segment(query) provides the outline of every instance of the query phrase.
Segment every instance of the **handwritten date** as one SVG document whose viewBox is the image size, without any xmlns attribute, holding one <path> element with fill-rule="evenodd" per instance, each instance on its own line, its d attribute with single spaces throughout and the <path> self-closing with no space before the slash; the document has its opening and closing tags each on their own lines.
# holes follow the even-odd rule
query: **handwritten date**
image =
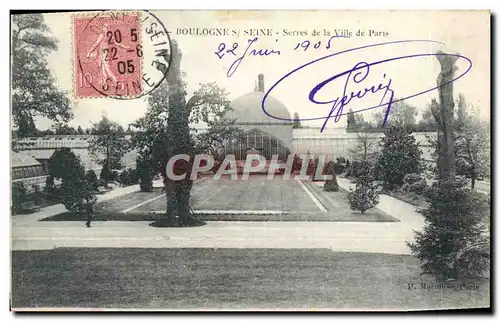
<svg viewBox="0 0 500 321">
<path fill-rule="evenodd" d="M 225 43 L 219 43 L 218 49 L 215 53 L 218 57 L 220 59 L 224 58 L 224 56 L 237 57 L 230 66 L 227 72 L 227 77 L 231 77 L 236 71 L 244 59 L 249 56 L 269 56 L 274 55 L 278 56 L 281 54 L 280 50 L 275 49 L 255 48 L 258 41 L 258 37 L 248 39 L 248 44 L 244 47 L 242 55 L 238 53 L 239 49 L 239 43 L 233 43 L 229 49 Z"/>
</svg>

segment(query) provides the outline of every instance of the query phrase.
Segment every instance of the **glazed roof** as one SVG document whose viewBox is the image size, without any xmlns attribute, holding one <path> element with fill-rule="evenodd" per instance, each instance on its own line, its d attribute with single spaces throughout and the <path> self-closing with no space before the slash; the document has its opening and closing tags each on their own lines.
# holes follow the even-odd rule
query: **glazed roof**
<svg viewBox="0 0 500 321">
<path fill-rule="evenodd" d="M 257 122 L 261 123 L 278 122 L 283 122 L 282 120 L 278 120 L 266 115 L 262 109 L 262 101 L 264 97 L 264 93 L 259 91 L 254 91 L 243 95 L 233 100 L 231 106 L 233 110 L 228 114 L 232 118 L 236 118 L 240 122 Z M 291 115 L 285 105 L 273 97 L 267 96 L 265 106 L 267 113 L 280 118 L 291 119 Z"/>
<path fill-rule="evenodd" d="M 22 167 L 37 166 L 41 166 L 42 164 L 36 160 L 36 159 L 29 155 L 24 154 L 12 151 L 11 156 L 11 168 Z"/>
</svg>

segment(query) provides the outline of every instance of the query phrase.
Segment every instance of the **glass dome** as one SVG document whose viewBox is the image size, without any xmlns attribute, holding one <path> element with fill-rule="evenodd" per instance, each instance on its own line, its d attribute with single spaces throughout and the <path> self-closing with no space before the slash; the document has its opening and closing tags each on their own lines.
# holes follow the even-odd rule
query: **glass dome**
<svg viewBox="0 0 500 321">
<path fill-rule="evenodd" d="M 259 91 L 254 91 L 241 96 L 232 101 L 231 106 L 233 110 L 229 112 L 229 117 L 237 119 L 237 123 L 260 123 L 279 122 L 283 122 L 282 120 L 278 120 L 266 115 L 262 109 L 262 101 L 264 97 L 264 93 Z M 266 104 L 265 106 L 267 113 L 280 118 L 291 119 L 290 114 L 285 106 L 278 100 L 270 96 L 268 96 L 266 100 Z"/>
</svg>

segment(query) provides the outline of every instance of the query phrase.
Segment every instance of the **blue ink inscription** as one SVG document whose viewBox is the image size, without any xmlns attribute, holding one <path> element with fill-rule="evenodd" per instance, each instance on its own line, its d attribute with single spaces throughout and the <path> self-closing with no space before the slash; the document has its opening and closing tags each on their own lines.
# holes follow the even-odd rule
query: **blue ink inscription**
<svg viewBox="0 0 500 321">
<path fill-rule="evenodd" d="M 300 48 L 303 48 L 303 51 L 307 51 L 310 47 L 311 45 L 311 41 L 309 40 L 305 40 L 301 42 L 298 42 L 294 49 L 292 50 L 296 51 Z M 331 47 L 331 43 L 332 39 L 339 38 L 349 38 L 349 36 L 348 36 L 335 35 L 330 37 L 326 43 L 325 49 L 330 49 Z M 320 40 L 314 44 L 313 43 L 312 48 L 316 49 L 320 49 L 322 45 L 322 41 Z"/>
<path fill-rule="evenodd" d="M 231 77 L 236 71 L 246 56 L 262 56 L 279 55 L 281 54 L 280 50 L 270 49 L 255 49 L 253 45 L 258 42 L 258 37 L 248 39 L 248 43 L 244 51 L 230 66 L 227 72 L 227 77 Z M 221 59 L 227 54 L 232 54 L 233 56 L 237 56 L 237 53 L 234 51 L 239 47 L 238 43 L 233 43 L 232 49 L 226 50 L 226 43 L 221 43 L 218 47 L 218 51 L 215 52 L 219 59 Z"/>
<path fill-rule="evenodd" d="M 356 92 L 351 91 L 349 95 L 347 95 L 348 86 L 352 75 L 352 81 L 358 84 L 363 82 L 368 77 L 370 70 L 370 64 L 363 62 L 358 62 L 352 69 L 347 71 L 347 78 L 345 82 L 342 98 L 338 97 L 330 101 L 319 102 L 315 99 L 315 95 L 326 85 L 340 77 L 345 75 L 345 73 L 339 74 L 327 79 L 316 86 L 310 91 L 309 98 L 310 101 L 316 104 L 332 104 L 332 107 L 328 115 L 325 119 L 320 131 L 323 131 L 335 110 L 337 110 L 334 118 L 335 122 L 339 121 L 343 111 L 344 106 L 348 105 L 352 99 L 356 98 L 361 99 L 368 93 L 374 94 L 382 90 L 384 90 L 382 97 L 380 100 L 380 104 L 382 104 L 388 95 L 387 109 L 384 120 L 384 127 L 387 120 L 394 97 L 394 92 L 390 87 L 393 79 L 388 79 L 387 84 L 383 84 L 379 83 L 377 86 L 373 85 L 365 88 Z M 386 79 L 386 74 L 384 74 L 382 78 Z"/>
<path fill-rule="evenodd" d="M 412 60 L 418 58 L 445 55 L 453 56 L 463 59 L 469 64 L 465 70 L 449 82 L 441 85 L 442 86 L 457 80 L 469 72 L 472 67 L 472 61 L 467 57 L 457 54 L 435 53 L 426 53 L 403 56 L 398 56 L 373 62 L 359 62 L 351 68 L 345 71 L 329 77 L 318 84 L 313 86 L 309 93 L 308 97 L 311 102 L 318 105 L 331 105 L 331 109 L 326 117 L 301 118 L 300 121 L 324 120 L 320 133 L 324 130 L 330 118 L 337 122 L 349 112 L 344 112 L 344 108 L 354 99 L 362 100 L 367 95 L 373 95 L 381 92 L 379 105 L 368 107 L 355 111 L 355 113 L 373 109 L 387 107 L 384 119 L 384 126 L 387 121 L 393 103 L 418 96 L 433 91 L 441 86 L 437 86 L 394 100 L 395 94 L 392 85 L 392 79 L 384 73 L 381 81 L 377 84 L 364 84 L 365 79 L 368 77 L 372 66 L 383 65 L 391 62 L 405 59 Z M 264 96 L 261 106 L 263 112 L 268 116 L 275 119 L 286 121 L 295 121 L 292 119 L 282 118 L 269 114 L 266 110 L 266 99 L 274 89 L 292 75 L 308 67 L 324 60 L 331 59 L 337 56 L 350 52 L 381 46 L 394 46 L 398 44 L 419 42 L 436 43 L 444 46 L 441 42 L 429 40 L 401 40 L 374 44 L 353 48 L 330 54 L 326 56 L 316 59 L 298 67 L 288 73 L 271 86 Z M 343 93 L 329 100 L 323 101 L 316 100 L 316 95 L 325 86 L 344 76 L 348 77 L 345 80 Z M 351 84 L 359 84 L 364 87 L 362 90 L 349 91 L 348 86 Z"/>
</svg>

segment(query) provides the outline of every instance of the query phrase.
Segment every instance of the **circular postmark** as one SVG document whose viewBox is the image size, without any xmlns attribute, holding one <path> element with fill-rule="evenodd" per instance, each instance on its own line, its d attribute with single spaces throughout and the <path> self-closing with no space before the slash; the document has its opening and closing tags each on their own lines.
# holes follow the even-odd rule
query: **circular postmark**
<svg viewBox="0 0 500 321">
<path fill-rule="evenodd" d="M 171 63 L 172 55 L 172 45 L 169 34 L 161 21 L 153 13 L 146 11 L 135 12 L 121 11 L 108 11 L 89 16 L 79 16 L 74 18 L 74 47 L 76 59 L 75 70 L 75 93 L 78 98 L 101 97 L 108 97 L 116 99 L 135 99 L 145 96 L 157 88 L 165 79 Z"/>
</svg>

